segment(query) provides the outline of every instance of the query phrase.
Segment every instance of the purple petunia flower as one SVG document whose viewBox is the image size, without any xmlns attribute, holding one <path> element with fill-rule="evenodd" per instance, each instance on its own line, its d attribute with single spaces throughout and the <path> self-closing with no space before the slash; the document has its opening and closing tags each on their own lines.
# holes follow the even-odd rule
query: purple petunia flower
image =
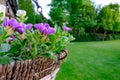
<svg viewBox="0 0 120 80">
<path fill-rule="evenodd" d="M 25 24 L 24 23 L 20 23 L 15 27 L 15 31 L 20 32 L 18 33 L 23 34 L 25 31 Z"/>
<path fill-rule="evenodd" d="M 16 31 L 20 33 L 21 34 L 23 34 L 26 30 L 30 30 L 32 28 L 32 24 L 27 24 L 27 25 L 23 23 L 20 23 L 16 26 L 15 31 Z"/>
<path fill-rule="evenodd" d="M 12 17 L 9 21 L 9 19 L 5 19 L 2 24 L 2 26 L 6 28 L 7 30 L 12 29 L 14 31 L 16 31 L 20 33 L 21 34 L 22 34 L 26 31 L 24 30 L 30 30 L 32 28 L 32 24 L 29 24 L 25 25 L 27 24 L 17 22 L 17 20 L 13 18 Z"/>
<path fill-rule="evenodd" d="M 18 25 L 18 23 L 16 19 L 12 18 L 9 20 L 10 19 L 5 19 L 2 24 L 3 27 L 7 27 L 8 26 L 13 29 Z"/>
<path fill-rule="evenodd" d="M 54 34 L 55 33 L 55 29 L 51 27 L 50 27 L 48 23 L 38 23 L 40 24 L 35 24 L 34 27 L 39 30 L 42 35 L 44 35 L 48 36 L 50 34 Z"/>
<path fill-rule="evenodd" d="M 2 24 L 3 27 L 5 27 L 9 25 L 9 20 L 7 19 L 5 19 Z"/>
<path fill-rule="evenodd" d="M 11 18 L 9 21 L 8 27 L 9 26 L 14 30 L 19 23 L 20 22 L 16 22 L 18 21 L 14 18 Z"/>
<path fill-rule="evenodd" d="M 30 45 L 27 45 L 26 50 L 28 53 L 30 50 Z"/>
<path fill-rule="evenodd" d="M 2 26 L 8 29 L 10 29 L 10 27 L 13 31 L 19 23 L 18 23 L 16 19 L 12 18 L 9 20 L 10 19 L 5 19 L 2 24 Z"/>
<path fill-rule="evenodd" d="M 33 25 L 31 24 L 27 24 L 26 26 L 25 24 L 25 29 L 28 30 L 30 30 L 31 29 Z"/>
<path fill-rule="evenodd" d="M 72 29 L 66 26 L 64 26 L 62 27 L 64 31 L 68 31 L 68 32 L 72 30 Z"/>
<path fill-rule="evenodd" d="M 15 38 L 16 37 L 12 34 L 10 38 L 9 40 L 8 38 L 8 43 L 11 43 Z"/>
<path fill-rule="evenodd" d="M 5 19 L 2 24 L 2 26 L 6 28 L 7 34 L 7 35 L 11 35 L 14 31 L 17 25 L 19 24 L 16 19 L 12 18 L 9 20 L 10 19 Z"/>
</svg>

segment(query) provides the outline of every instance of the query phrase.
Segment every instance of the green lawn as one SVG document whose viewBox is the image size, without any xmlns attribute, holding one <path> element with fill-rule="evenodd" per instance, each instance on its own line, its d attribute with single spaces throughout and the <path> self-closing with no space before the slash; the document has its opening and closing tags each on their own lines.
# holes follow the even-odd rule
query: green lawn
<svg viewBox="0 0 120 80">
<path fill-rule="evenodd" d="M 62 63 L 61 68 L 57 76 L 56 80 L 120 80 L 120 40 L 116 40 L 112 41 L 108 41 L 94 42 L 76 42 L 72 43 L 68 46 L 69 54 L 66 60 L 64 60 L 63 65 Z"/>
</svg>

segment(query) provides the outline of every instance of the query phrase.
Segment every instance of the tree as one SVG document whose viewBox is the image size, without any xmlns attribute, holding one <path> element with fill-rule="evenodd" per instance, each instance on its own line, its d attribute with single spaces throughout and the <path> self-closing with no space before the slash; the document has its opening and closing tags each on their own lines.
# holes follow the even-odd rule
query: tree
<svg viewBox="0 0 120 80">
<path fill-rule="evenodd" d="M 116 31 L 120 31 L 120 11 L 119 10 L 120 6 L 117 4 L 110 4 L 108 5 L 103 7 L 100 11 L 98 17 L 99 22 L 99 26 L 103 28 L 105 31 L 104 30 L 104 34 L 103 41 L 106 35 L 107 31 L 114 31 L 112 32 Z"/>
<path fill-rule="evenodd" d="M 113 13 L 113 18 L 112 16 L 113 22 L 113 31 L 120 31 L 120 5 L 116 3 L 117 4 L 110 4 L 110 7 Z"/>
<path fill-rule="evenodd" d="M 95 25 L 96 23 L 94 20 L 95 11 L 94 7 L 91 2 L 90 0 L 52 0 L 52 3 L 50 4 L 51 8 L 50 15 L 52 20 L 55 21 L 61 22 L 65 22 L 65 21 L 69 23 L 70 26 L 75 26 L 75 25 L 83 27 L 90 27 Z M 67 19 L 66 17 L 67 15 Z"/>
<path fill-rule="evenodd" d="M 66 0 L 52 0 L 52 3 L 48 6 L 51 6 L 51 9 L 49 14 L 51 18 L 51 19 L 54 23 L 55 24 L 60 25 L 58 26 L 62 26 L 64 22 L 65 23 L 67 21 L 67 17 L 65 8 L 64 8 Z"/>
<path fill-rule="evenodd" d="M 91 32 L 92 28 L 97 24 L 96 18 L 96 14 L 95 9 L 91 1 L 89 0 L 67 0 L 67 5 L 66 9 L 69 13 L 69 18 L 68 16 L 69 20 L 70 21 L 68 21 L 70 26 L 72 26 L 75 34 L 80 34 L 81 33 L 81 29 L 82 31 L 84 27 L 85 30 L 87 30 Z"/>
<path fill-rule="evenodd" d="M 115 31 L 119 31 L 120 29 L 120 12 L 119 8 L 120 10 L 120 5 L 118 4 L 110 4 L 106 6 L 101 9 L 98 16 L 99 22 L 99 24 L 105 31 L 110 30 Z"/>
</svg>

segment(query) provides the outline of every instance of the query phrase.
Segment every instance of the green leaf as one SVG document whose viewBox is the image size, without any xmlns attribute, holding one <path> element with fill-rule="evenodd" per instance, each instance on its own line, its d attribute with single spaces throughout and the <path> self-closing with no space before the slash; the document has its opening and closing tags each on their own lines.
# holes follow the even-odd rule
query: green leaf
<svg viewBox="0 0 120 80">
<path fill-rule="evenodd" d="M 6 43 L 2 43 L 4 44 L 1 44 L 0 48 L 0 52 L 8 52 L 10 49 L 10 45 Z"/>
<path fill-rule="evenodd" d="M 20 21 L 19 17 L 16 17 L 17 20 Z"/>
<path fill-rule="evenodd" d="M 49 35 L 50 43 L 51 41 L 54 45 L 55 41 L 56 43 L 56 39 L 55 35 Z"/>
<path fill-rule="evenodd" d="M 0 28 L 0 36 L 2 35 L 2 31 L 3 33 L 1 26 Z"/>
<path fill-rule="evenodd" d="M 50 58 L 54 60 L 58 60 L 57 59 L 56 55 L 51 55 Z"/>
<path fill-rule="evenodd" d="M 64 47 L 60 46 L 56 48 L 56 51 L 59 53 L 63 48 Z"/>
<path fill-rule="evenodd" d="M 0 56 L 2 56 L 6 54 L 4 52 L 0 52 Z"/>
<path fill-rule="evenodd" d="M 59 53 L 63 48 L 62 44 L 59 42 L 56 44 L 56 51 Z"/>
<path fill-rule="evenodd" d="M 49 52 L 44 53 L 46 54 L 41 54 L 44 56 L 48 58 L 50 58 L 54 60 L 57 60 L 57 58 L 55 54 L 53 52 L 49 51 Z"/>
<path fill-rule="evenodd" d="M 56 55 L 52 52 L 49 52 L 50 56 L 51 59 L 56 60 L 57 60 L 57 59 Z"/>
<path fill-rule="evenodd" d="M 25 17 L 24 20 L 25 21 L 29 18 L 27 17 Z"/>
<path fill-rule="evenodd" d="M 11 58 L 5 55 L 6 56 L 2 56 L 2 58 L 0 55 L 0 64 L 9 64 L 11 59 Z"/>
<path fill-rule="evenodd" d="M 16 46 L 12 46 L 10 50 L 8 51 L 9 53 L 13 53 L 17 52 L 20 48 L 20 45 L 14 45 Z"/>
</svg>

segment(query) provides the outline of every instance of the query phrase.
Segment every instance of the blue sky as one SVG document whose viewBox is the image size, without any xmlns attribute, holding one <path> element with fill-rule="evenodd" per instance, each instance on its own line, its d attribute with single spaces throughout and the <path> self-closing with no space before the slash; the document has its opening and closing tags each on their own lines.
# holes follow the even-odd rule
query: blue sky
<svg viewBox="0 0 120 80">
<path fill-rule="evenodd" d="M 46 18 L 49 18 L 48 14 L 50 9 L 50 7 L 46 6 L 51 3 L 51 0 L 38 0 L 39 4 L 41 5 L 43 9 L 43 13 Z M 101 3 L 102 6 L 106 5 L 110 3 L 116 3 L 116 2 L 120 4 L 120 0 L 93 0 L 91 1 L 95 2 L 96 5 L 100 5 Z"/>
</svg>

